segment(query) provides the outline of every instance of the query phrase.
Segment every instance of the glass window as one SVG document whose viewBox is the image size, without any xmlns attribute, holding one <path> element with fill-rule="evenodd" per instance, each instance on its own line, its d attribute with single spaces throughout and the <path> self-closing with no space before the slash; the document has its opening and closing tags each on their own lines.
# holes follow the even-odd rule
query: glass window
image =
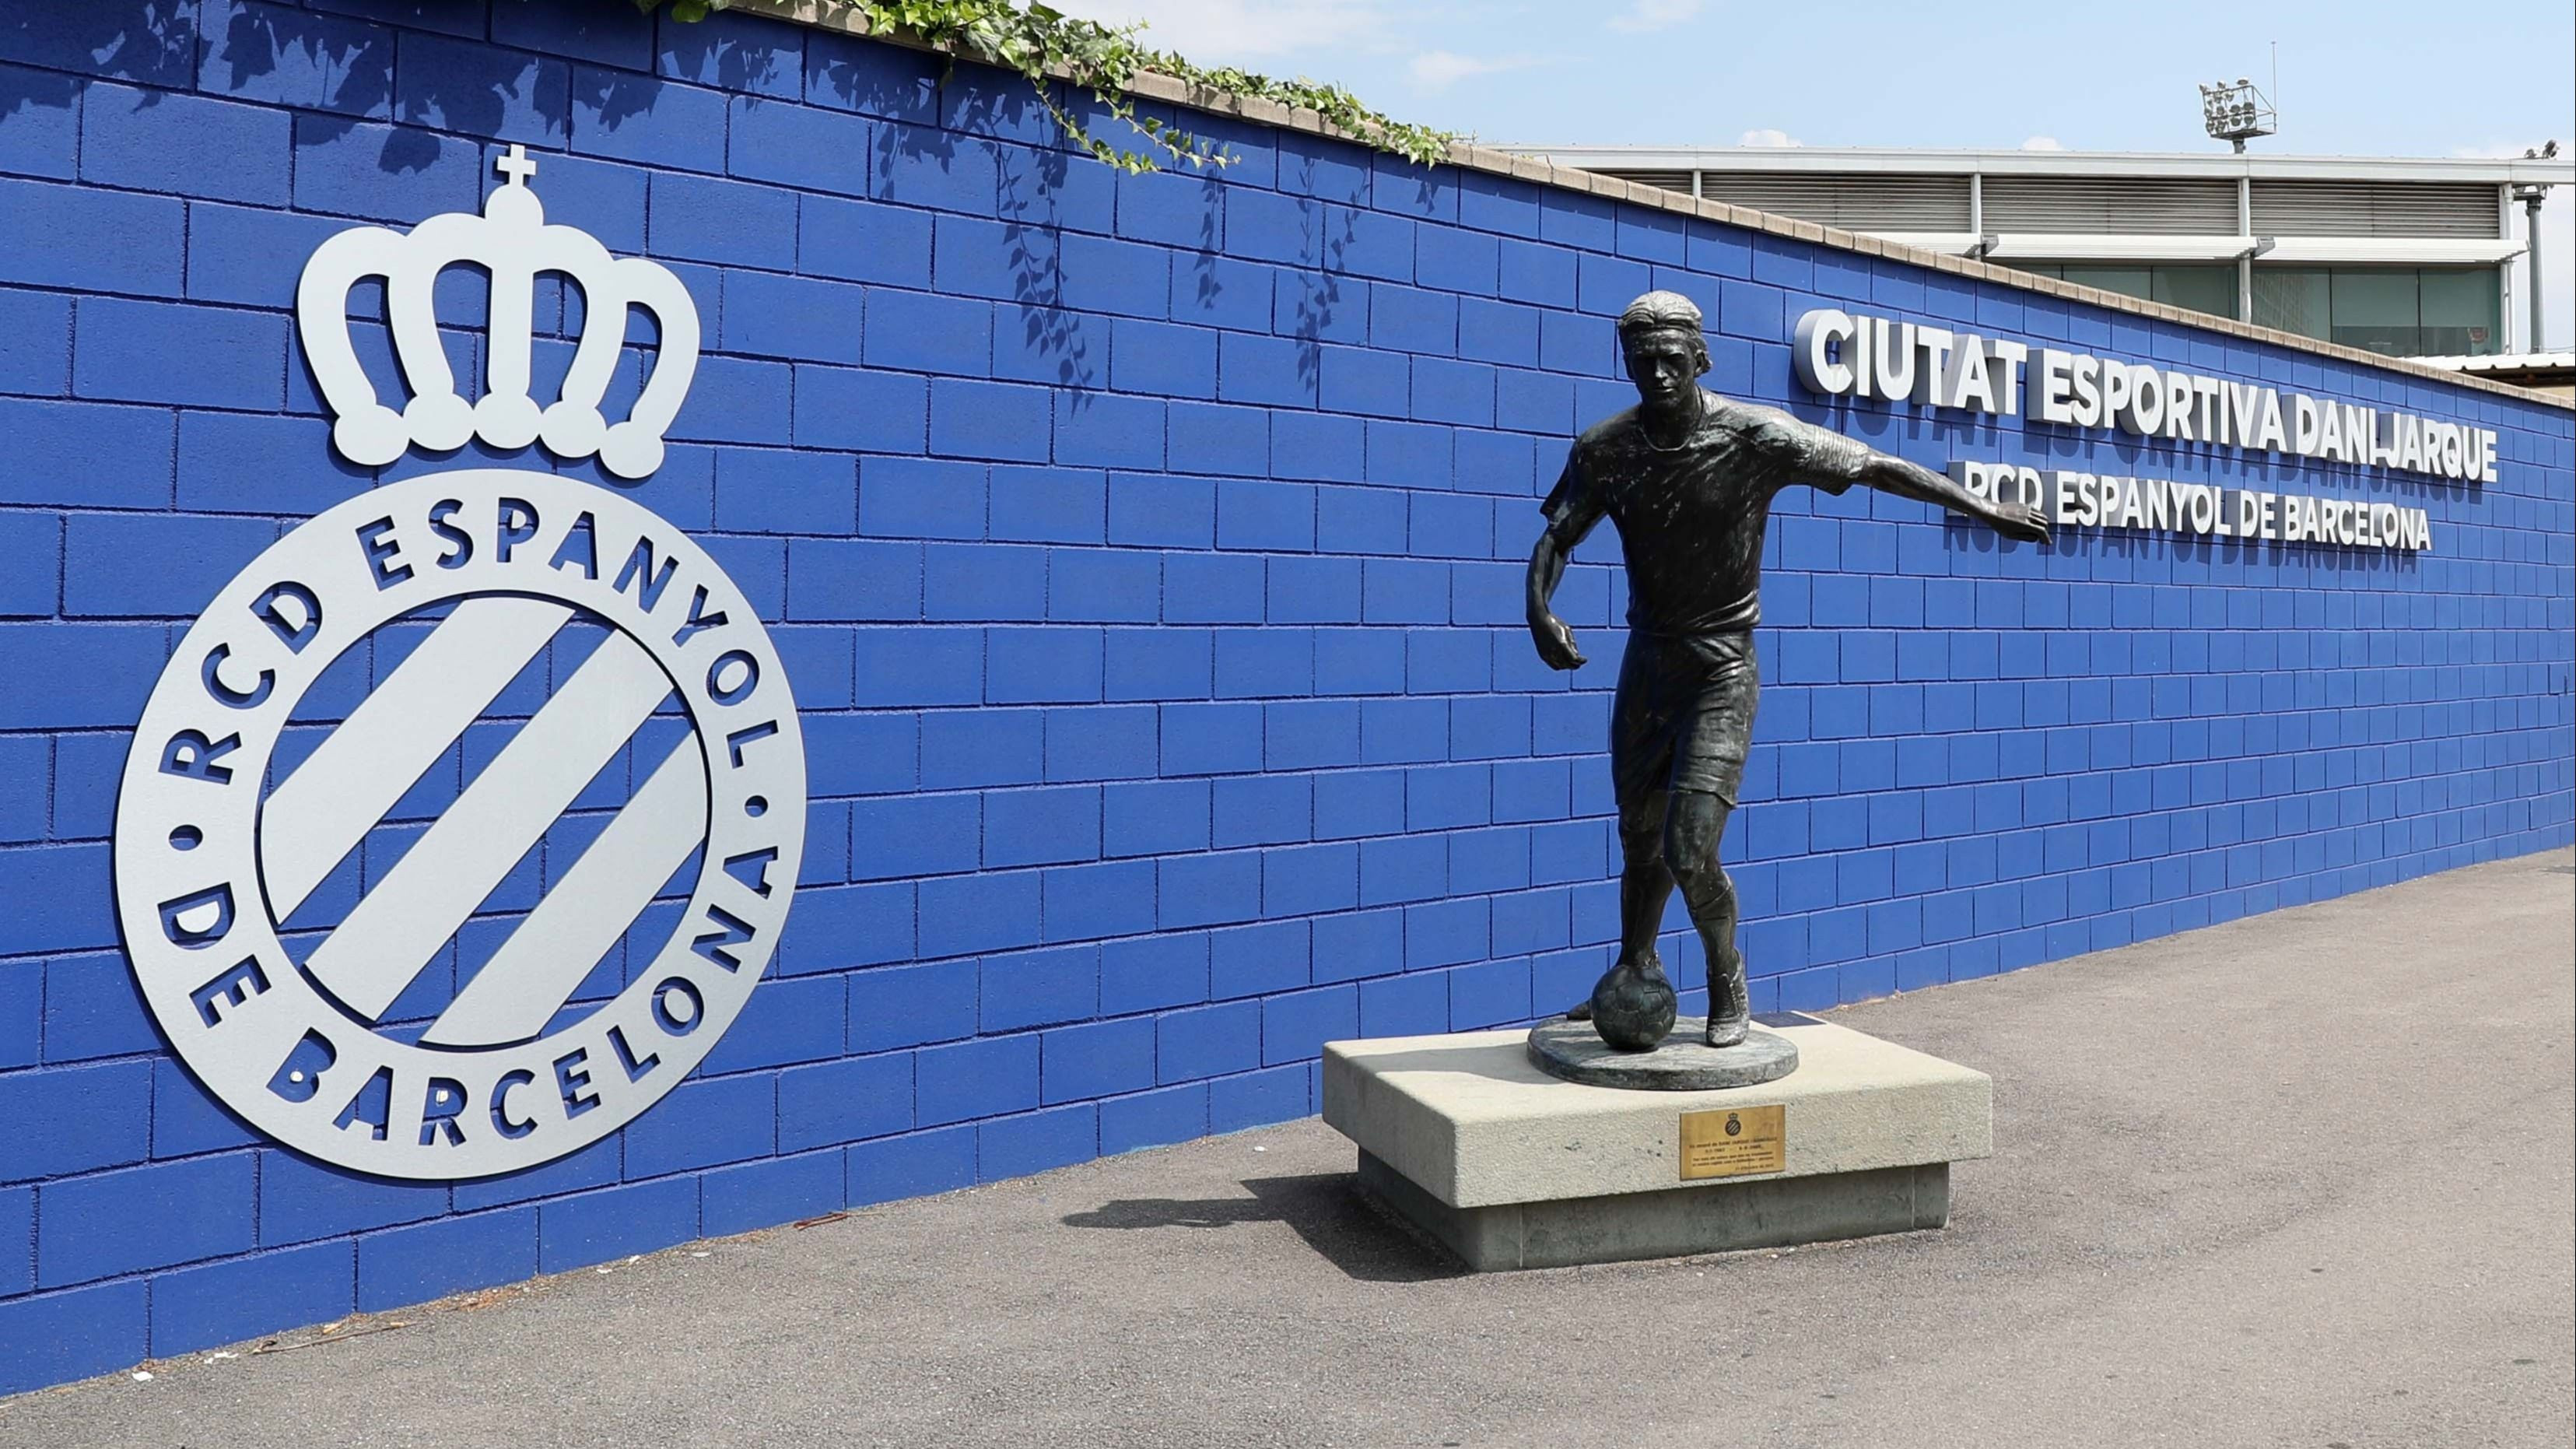
<svg viewBox="0 0 2576 1449">
<path fill-rule="evenodd" d="M 2148 267 L 2067 263 L 2063 271 L 2064 281 L 2143 299 L 2151 299 L 2154 294 L 2153 269 Z"/>
<path fill-rule="evenodd" d="M 2335 269 L 2332 274 L 2331 341 L 2387 355 L 2414 355 L 2418 352 L 2419 280 L 2416 269 Z"/>
<path fill-rule="evenodd" d="M 2500 277 L 2493 268 L 2294 267 L 2256 262 L 2252 275 L 2252 322 L 2260 326 L 2395 356 L 2490 354 L 2500 350 L 2503 342 Z M 2238 316 L 2237 270 L 2233 264 L 2126 265 L 2082 262 L 2012 262 L 2019 270 L 2223 317 Z"/>
<path fill-rule="evenodd" d="M 2446 269 L 2426 268 L 2420 272 L 2420 336 L 2416 355 L 2483 355 L 2498 352 L 2502 344 L 2500 275 L 2492 268 Z"/>
<path fill-rule="evenodd" d="M 2257 262 L 2253 272 L 2252 299 L 2255 325 L 2323 340 L 2330 335 L 2329 316 L 2330 282 L 2327 270 L 2315 268 L 2267 267 Z"/>
<path fill-rule="evenodd" d="M 2231 318 L 2236 315 L 2237 275 L 2234 265 L 2167 265 L 2153 268 L 2153 300 L 2204 313 Z"/>
</svg>

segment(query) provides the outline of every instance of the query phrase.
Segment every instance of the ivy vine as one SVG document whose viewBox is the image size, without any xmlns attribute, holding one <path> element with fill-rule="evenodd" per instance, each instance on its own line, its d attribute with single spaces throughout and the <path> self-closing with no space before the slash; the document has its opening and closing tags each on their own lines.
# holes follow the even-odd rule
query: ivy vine
<svg viewBox="0 0 2576 1449">
<path fill-rule="evenodd" d="M 1130 173 L 1157 171 L 1167 164 L 1222 168 L 1236 159 L 1217 142 L 1137 110 L 1132 88 L 1139 74 L 1152 73 L 1215 91 L 1254 96 L 1310 111 L 1364 144 L 1426 166 L 1441 158 L 1459 134 L 1395 120 L 1369 107 L 1345 88 L 1307 79 L 1281 80 L 1232 67 L 1206 68 L 1141 43 L 1144 25 L 1110 26 L 1062 13 L 1042 3 L 1015 4 L 1010 0 L 850 0 L 874 33 L 904 35 L 944 52 L 998 64 L 1022 75 L 1068 138 L 1098 161 Z M 1058 78 L 1092 93 L 1107 115 L 1146 139 L 1144 149 L 1127 149 L 1097 136 L 1062 104 L 1051 81 Z M 732 0 L 632 0 L 647 15 L 667 5 L 676 19 L 691 23 L 730 6 Z"/>
</svg>

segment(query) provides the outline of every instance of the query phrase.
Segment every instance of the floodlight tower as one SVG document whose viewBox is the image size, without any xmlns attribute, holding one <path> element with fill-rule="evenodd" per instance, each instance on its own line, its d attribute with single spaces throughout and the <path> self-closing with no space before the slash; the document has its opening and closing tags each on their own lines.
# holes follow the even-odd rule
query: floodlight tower
<svg viewBox="0 0 2576 1449">
<path fill-rule="evenodd" d="M 2241 77 L 2234 81 L 2200 84 L 2205 129 L 2211 137 L 2230 141 L 2237 153 L 2245 152 L 2247 139 L 2275 134 L 2278 116 L 2272 104 L 2249 79 Z"/>
<path fill-rule="evenodd" d="M 2522 202 L 2526 210 L 2526 238 L 2529 278 L 2530 333 L 2525 351 L 2531 353 L 2543 352 L 2543 314 L 2541 294 L 2541 240 L 2540 227 L 2542 206 L 2550 189 L 2549 184 L 2540 182 L 2517 182 L 2511 192 L 2513 199 Z M 2553 138 L 2542 147 L 2527 149 L 2524 158 L 2539 160 L 2554 159 L 2560 147 Z"/>
</svg>

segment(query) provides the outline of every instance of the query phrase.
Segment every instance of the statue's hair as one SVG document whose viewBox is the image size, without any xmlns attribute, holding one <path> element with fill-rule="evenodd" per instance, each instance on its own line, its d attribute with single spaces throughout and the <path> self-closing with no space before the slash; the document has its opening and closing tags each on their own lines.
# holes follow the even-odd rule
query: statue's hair
<svg viewBox="0 0 2576 1449">
<path fill-rule="evenodd" d="M 1654 290 L 1637 297 L 1624 309 L 1617 322 L 1617 332 L 1623 349 L 1631 347 L 1647 336 L 1663 332 L 1677 332 L 1686 339 L 1700 375 L 1710 371 L 1711 361 L 1703 330 L 1704 319 L 1700 308 L 1684 295 L 1666 290 Z"/>
<path fill-rule="evenodd" d="M 1661 330 L 1687 330 L 1695 340 L 1700 337 L 1704 322 L 1702 310 L 1684 295 L 1667 290 L 1654 290 L 1637 297 L 1624 309 L 1616 324 L 1623 342 L 1643 333 Z"/>
</svg>

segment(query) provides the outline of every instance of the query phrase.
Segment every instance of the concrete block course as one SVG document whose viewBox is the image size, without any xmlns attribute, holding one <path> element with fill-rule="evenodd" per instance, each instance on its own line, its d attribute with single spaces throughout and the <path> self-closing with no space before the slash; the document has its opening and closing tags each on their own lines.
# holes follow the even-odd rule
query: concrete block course
<svg viewBox="0 0 2576 1449">
<path fill-rule="evenodd" d="M 12 1191 L 31 1195 L 24 1274 L 0 1260 L 0 1312 L 72 1344 L 13 1388 L 213 1329 L 156 1296 L 170 1279 L 315 1306 L 331 1264 L 379 1306 L 816 1203 L 884 1199 L 1314 1110 L 1317 1041 L 1510 1023 L 1551 1007 L 1607 953 L 1612 849 L 1600 742 L 1623 605 L 1607 533 L 1584 551 L 1559 597 L 1596 663 L 1571 679 L 1535 667 L 1519 628 L 1517 560 L 1575 427 L 1624 404 L 1609 314 L 1646 283 L 1697 296 L 1711 320 L 1715 386 L 1799 408 L 1783 341 L 1807 307 L 1860 304 L 2497 426 L 2504 478 L 2445 490 L 2312 463 L 2268 472 L 2310 492 L 2394 489 L 2433 512 L 2437 547 L 2410 560 L 2299 548 L 2253 553 L 2076 529 L 2045 553 L 1996 547 L 1896 499 L 1785 495 L 1767 559 L 1763 722 L 1731 846 L 1760 1008 L 1801 1009 L 2006 970 L 2565 842 L 2571 821 L 2571 433 L 2564 409 L 1956 266 L 1843 249 L 1727 213 L 1518 165 L 1411 168 L 1307 129 L 1190 113 L 1244 157 L 1221 175 L 1122 177 L 1058 150 L 1012 78 L 825 29 L 735 12 L 692 27 L 571 0 L 432 6 L 226 6 L 221 20 L 119 1 L 0 25 L 0 434 L 0 819 L 0 1109 L 26 1126 L 0 1153 L 0 1240 Z M 815 789 L 804 883 L 769 982 L 695 1085 L 614 1141 L 517 1179 L 459 1186 L 432 1216 L 373 1205 L 378 1184 L 303 1179 L 202 1092 L 117 995 L 107 844 L 126 733 L 180 629 L 265 540 L 346 496 L 458 462 L 421 454 L 372 471 L 334 459 L 288 310 L 295 267 L 331 231 L 473 207 L 505 142 L 538 150 L 548 214 L 680 271 L 700 306 L 707 349 L 664 468 L 634 496 L 705 542 L 771 622 L 804 712 Z M 42 1204 L 97 1200 L 111 1214 L 184 1188 L 204 1236 L 134 1251 Z M 1816 417 L 1936 467 L 1963 445 L 1867 404 Z M 2137 469 L 2226 483 L 2260 467 L 2233 453 L 2154 447 Z M 540 308 L 538 373 L 566 366 L 582 308 L 558 288 Z M 2082 458 L 2091 439 L 2005 428 L 1977 456 Z M 449 342 L 461 377 L 480 376 L 473 299 L 457 292 Z M 379 388 L 396 387 L 380 326 L 355 326 Z M 870 1101 L 828 1108 L 806 1074 L 830 1071 Z M 640 350 L 623 362 L 612 408 L 641 385 Z M 478 940 L 526 903 L 496 896 Z"/>
</svg>

